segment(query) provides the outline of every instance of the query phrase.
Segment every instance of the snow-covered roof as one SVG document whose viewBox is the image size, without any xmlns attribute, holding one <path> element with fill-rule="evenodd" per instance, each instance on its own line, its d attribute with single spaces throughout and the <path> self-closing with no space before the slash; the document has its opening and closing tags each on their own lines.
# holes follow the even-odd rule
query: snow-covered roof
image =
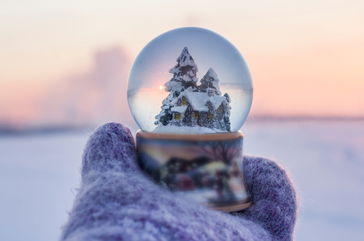
<svg viewBox="0 0 364 241">
<path fill-rule="evenodd" d="M 207 112 L 208 110 L 208 108 L 206 104 L 206 98 L 208 98 L 208 95 L 205 93 L 199 92 L 195 92 L 185 91 L 181 94 L 184 96 L 189 100 L 189 102 L 194 110 L 198 111 L 202 111 Z"/>
<path fill-rule="evenodd" d="M 184 96 L 186 97 L 194 110 L 208 112 L 208 109 L 207 102 L 210 101 L 212 105 L 215 110 L 219 107 L 224 100 L 226 100 L 225 97 L 216 95 L 210 96 L 205 92 L 199 92 L 185 91 L 181 93 L 181 97 Z"/>
<path fill-rule="evenodd" d="M 171 111 L 174 112 L 183 113 L 181 114 L 185 113 L 185 112 L 187 108 L 187 106 L 175 106 L 171 108 Z"/>
<path fill-rule="evenodd" d="M 225 99 L 226 101 L 225 97 L 221 96 L 218 96 L 216 95 L 209 98 L 209 99 L 214 107 L 214 109 L 220 108 L 219 107 L 222 103 Z"/>
</svg>

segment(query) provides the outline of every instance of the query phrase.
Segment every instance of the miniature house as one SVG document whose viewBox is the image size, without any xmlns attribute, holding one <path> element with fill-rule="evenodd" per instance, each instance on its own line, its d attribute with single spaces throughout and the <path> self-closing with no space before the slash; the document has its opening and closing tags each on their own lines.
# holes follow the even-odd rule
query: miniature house
<svg viewBox="0 0 364 241">
<path fill-rule="evenodd" d="M 224 120 L 224 114 L 229 111 L 229 107 L 226 98 L 223 96 L 214 95 L 210 97 L 207 92 L 197 92 L 185 91 L 181 93 L 175 106 L 171 108 L 172 116 L 172 123 L 178 126 L 199 126 L 219 129 L 223 129 L 225 125 Z"/>
</svg>

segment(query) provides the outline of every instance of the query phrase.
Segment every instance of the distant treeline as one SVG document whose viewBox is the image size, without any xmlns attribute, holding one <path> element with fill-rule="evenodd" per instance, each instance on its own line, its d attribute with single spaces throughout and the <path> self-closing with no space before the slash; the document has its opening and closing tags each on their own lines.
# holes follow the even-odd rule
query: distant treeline
<svg viewBox="0 0 364 241">
<path fill-rule="evenodd" d="M 88 131 L 94 129 L 94 127 L 92 126 L 86 126 L 64 125 L 47 126 L 27 127 L 22 127 L 22 128 L 6 125 L 0 125 L 0 136 L 13 135 L 37 135 L 58 133 L 73 132 L 81 132 Z"/>
<path fill-rule="evenodd" d="M 364 116 L 325 116 L 305 115 L 295 115 L 291 116 L 277 115 L 251 115 L 249 118 L 250 121 L 364 121 Z"/>
</svg>

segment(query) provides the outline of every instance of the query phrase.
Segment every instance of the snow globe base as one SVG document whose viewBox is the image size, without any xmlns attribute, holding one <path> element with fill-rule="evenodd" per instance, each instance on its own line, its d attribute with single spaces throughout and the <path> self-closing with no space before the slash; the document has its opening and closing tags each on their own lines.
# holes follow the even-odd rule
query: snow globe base
<svg viewBox="0 0 364 241">
<path fill-rule="evenodd" d="M 217 210 L 231 212 L 245 209 L 250 206 L 250 198 L 244 183 L 243 173 L 241 169 L 243 160 L 242 150 L 243 136 L 240 132 L 236 132 L 209 134 L 167 134 L 139 131 L 136 136 L 138 161 L 140 168 L 157 183 L 175 192 L 181 193 L 188 198 Z"/>
</svg>

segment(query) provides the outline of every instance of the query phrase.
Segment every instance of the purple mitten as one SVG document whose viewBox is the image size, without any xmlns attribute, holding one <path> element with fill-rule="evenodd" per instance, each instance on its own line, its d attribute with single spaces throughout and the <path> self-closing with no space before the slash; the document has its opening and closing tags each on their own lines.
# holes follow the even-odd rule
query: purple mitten
<svg viewBox="0 0 364 241">
<path fill-rule="evenodd" d="M 244 173 L 248 188 L 252 196 L 253 205 L 245 211 L 230 214 L 212 210 L 162 188 L 150 181 L 138 168 L 135 161 L 135 147 L 133 138 L 129 130 L 119 124 L 111 123 L 100 127 L 89 139 L 84 154 L 82 172 L 82 182 L 67 224 L 64 227 L 61 240 L 93 240 L 106 240 L 110 241 L 123 240 L 129 241 L 140 240 L 146 241 L 181 240 L 204 241 L 219 240 L 223 241 L 232 240 L 291 240 L 296 216 L 296 204 L 295 193 L 289 180 L 284 171 L 271 161 L 260 158 L 246 158 L 244 165 Z"/>
</svg>

